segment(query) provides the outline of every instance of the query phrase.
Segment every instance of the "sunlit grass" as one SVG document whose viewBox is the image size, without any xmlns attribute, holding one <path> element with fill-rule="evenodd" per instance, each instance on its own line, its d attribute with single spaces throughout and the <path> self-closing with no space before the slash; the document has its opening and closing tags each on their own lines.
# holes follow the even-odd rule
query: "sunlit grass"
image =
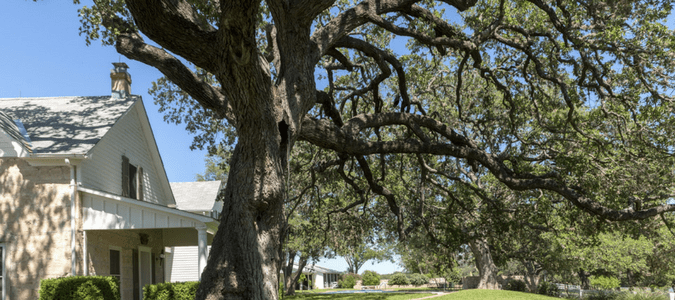
<svg viewBox="0 0 675 300">
<path fill-rule="evenodd" d="M 339 294 L 316 294 L 305 293 L 294 296 L 285 296 L 283 300 L 293 300 L 297 299 L 308 300 L 324 300 L 328 299 L 351 300 L 402 300 L 417 299 L 433 295 L 432 293 L 361 293 Z"/>
<path fill-rule="evenodd" d="M 494 299 L 507 300 L 511 299 L 516 300 L 546 300 L 559 299 L 561 298 L 550 297 L 536 294 L 501 290 L 481 290 L 474 289 L 470 290 L 463 290 L 432 299 L 435 300 L 479 300 Z"/>
</svg>

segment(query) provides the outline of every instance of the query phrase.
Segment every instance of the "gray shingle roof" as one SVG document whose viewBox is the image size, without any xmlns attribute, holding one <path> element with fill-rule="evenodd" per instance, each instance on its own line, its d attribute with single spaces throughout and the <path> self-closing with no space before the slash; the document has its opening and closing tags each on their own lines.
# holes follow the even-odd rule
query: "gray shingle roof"
<svg viewBox="0 0 675 300">
<path fill-rule="evenodd" d="M 86 154 L 108 131 L 123 114 L 128 111 L 134 102 L 140 99 L 137 95 L 121 99 L 115 99 L 109 96 L 94 96 L 92 97 L 56 97 L 34 98 L 8 98 L 0 99 L 0 110 L 7 114 L 13 119 L 19 119 L 23 124 L 32 143 L 32 149 L 34 153 L 81 154 Z"/>
<path fill-rule="evenodd" d="M 220 181 L 204 181 L 202 182 L 171 182 L 170 185 L 176 201 L 176 205 L 178 209 L 188 211 L 211 211 L 217 198 L 221 183 Z"/>
<path fill-rule="evenodd" d="M 308 273 L 317 273 L 317 272 L 325 274 L 340 274 L 343 272 L 315 265 L 308 264 L 303 268 L 303 272 Z M 299 266 L 298 264 L 294 264 L 293 267 L 293 272 L 296 272 Z"/>
<path fill-rule="evenodd" d="M 0 111 L 0 131 L 3 131 L 9 135 L 13 139 L 18 142 L 22 144 L 23 147 L 30 152 L 32 151 L 32 147 L 30 141 L 24 135 L 20 129 L 12 118 L 2 111 Z"/>
</svg>

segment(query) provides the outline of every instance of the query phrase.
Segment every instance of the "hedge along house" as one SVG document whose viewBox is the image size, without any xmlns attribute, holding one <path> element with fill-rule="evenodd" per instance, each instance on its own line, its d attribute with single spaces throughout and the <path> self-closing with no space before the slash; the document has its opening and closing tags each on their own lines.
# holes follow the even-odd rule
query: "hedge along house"
<svg viewBox="0 0 675 300">
<path fill-rule="evenodd" d="M 165 281 L 164 248 L 174 246 L 197 246 L 200 254 L 194 263 L 202 270 L 206 263 L 206 248 L 219 224 L 211 217 L 178 210 L 140 97 L 130 94 L 131 79 L 125 63 L 116 63 L 112 74 L 112 96 L 0 99 L 0 258 L 0 300 L 37 299 L 40 279 L 74 275 L 114 275 L 120 279 L 122 300 L 142 299 L 141 289 L 145 284 Z"/>
</svg>

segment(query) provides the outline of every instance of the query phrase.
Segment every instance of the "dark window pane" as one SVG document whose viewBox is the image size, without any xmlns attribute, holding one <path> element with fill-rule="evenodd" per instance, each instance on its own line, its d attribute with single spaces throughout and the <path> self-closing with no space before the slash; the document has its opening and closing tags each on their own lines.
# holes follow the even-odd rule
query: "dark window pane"
<svg viewBox="0 0 675 300">
<path fill-rule="evenodd" d="M 111 249 L 110 252 L 110 274 L 113 275 L 119 275 L 121 274 L 120 269 L 120 251 Z"/>
</svg>

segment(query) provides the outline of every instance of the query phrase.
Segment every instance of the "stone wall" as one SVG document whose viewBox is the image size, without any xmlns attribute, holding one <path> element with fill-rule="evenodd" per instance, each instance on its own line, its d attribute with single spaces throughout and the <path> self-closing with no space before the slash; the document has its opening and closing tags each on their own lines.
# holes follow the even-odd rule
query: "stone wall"
<svg viewBox="0 0 675 300">
<path fill-rule="evenodd" d="M 41 279 L 70 275 L 71 263 L 70 193 L 70 170 L 68 166 L 52 167 L 31 167 L 25 160 L 17 158 L 1 158 L 0 163 L 0 243 L 4 243 L 6 247 L 7 286 L 9 299 L 37 299 Z"/>
<path fill-rule="evenodd" d="M 113 247 L 117 247 L 121 248 L 121 292 L 123 300 L 130 299 L 134 299 L 133 264 L 133 250 L 138 250 L 139 246 L 144 246 L 152 248 L 151 252 L 155 255 L 154 271 L 155 275 L 155 283 L 164 282 L 164 269 L 165 263 L 159 259 L 163 249 L 163 237 L 161 228 L 153 230 L 95 230 L 87 231 L 87 246 L 89 269 L 89 275 L 100 275 L 105 276 L 110 275 L 110 259 L 109 250 Z M 147 234 L 149 238 L 147 244 L 141 244 L 140 234 Z"/>
</svg>

